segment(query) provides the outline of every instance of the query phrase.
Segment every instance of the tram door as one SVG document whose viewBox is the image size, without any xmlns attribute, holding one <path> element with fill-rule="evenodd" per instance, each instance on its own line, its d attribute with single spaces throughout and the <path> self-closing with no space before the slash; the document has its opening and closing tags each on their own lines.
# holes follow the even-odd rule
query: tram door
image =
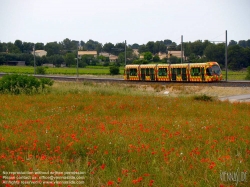
<svg viewBox="0 0 250 187">
<path fill-rule="evenodd" d="M 127 80 L 129 80 L 130 69 L 126 69 Z"/>
<path fill-rule="evenodd" d="M 181 69 L 182 73 L 181 71 L 182 75 L 182 81 L 187 81 L 187 79 L 186 68 L 183 68 Z"/>
<path fill-rule="evenodd" d="M 172 71 L 172 75 L 171 79 L 172 81 L 176 81 L 177 72 L 177 68 L 173 68 L 171 69 Z"/>
<path fill-rule="evenodd" d="M 144 81 L 145 81 L 146 75 L 146 70 L 147 69 L 143 68 L 141 70 L 141 80 Z"/>
<path fill-rule="evenodd" d="M 150 68 L 150 80 L 152 81 L 156 80 L 155 79 L 154 69 L 152 68 Z"/>
<path fill-rule="evenodd" d="M 205 82 L 205 76 L 204 67 L 202 67 L 201 70 L 201 76 L 202 82 Z"/>
<path fill-rule="evenodd" d="M 155 77 L 154 68 L 146 68 L 146 80 L 149 80 L 154 81 L 155 79 Z"/>
</svg>

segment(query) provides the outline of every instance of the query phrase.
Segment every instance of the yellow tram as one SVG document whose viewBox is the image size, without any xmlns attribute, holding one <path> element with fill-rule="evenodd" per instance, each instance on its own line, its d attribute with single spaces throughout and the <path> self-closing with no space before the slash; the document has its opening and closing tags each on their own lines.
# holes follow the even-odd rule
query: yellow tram
<svg viewBox="0 0 250 187">
<path fill-rule="evenodd" d="M 196 63 L 174 64 L 147 64 L 135 65 L 137 64 L 130 65 L 126 65 L 124 71 L 124 80 L 145 81 L 167 81 L 190 82 L 213 82 L 222 80 L 222 73 L 219 64 L 216 62 L 207 62 L 205 63 Z"/>
</svg>

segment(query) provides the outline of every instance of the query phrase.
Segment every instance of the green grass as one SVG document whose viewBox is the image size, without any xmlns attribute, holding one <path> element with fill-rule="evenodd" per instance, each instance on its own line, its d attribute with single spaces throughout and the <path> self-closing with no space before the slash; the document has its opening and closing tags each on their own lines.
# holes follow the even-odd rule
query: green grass
<svg viewBox="0 0 250 187">
<path fill-rule="evenodd" d="M 108 75 L 110 74 L 109 69 L 109 67 L 97 66 L 88 66 L 85 68 L 79 68 L 79 74 L 82 75 L 87 75 L 85 74 L 92 75 Z M 23 66 L 25 67 L 19 66 L 0 66 L 0 72 L 9 73 L 31 74 L 35 73 L 34 72 L 34 67 L 28 66 Z M 56 68 L 52 68 L 48 67 L 50 68 L 46 68 L 46 73 L 49 74 L 57 74 L 72 75 L 76 75 L 76 68 L 60 68 L 62 67 Z M 124 68 L 122 67 L 120 67 L 120 74 L 123 74 Z"/>
<path fill-rule="evenodd" d="M 245 79 L 247 75 L 247 71 L 246 70 L 242 71 L 233 71 L 229 70 L 228 73 L 228 80 L 245 80 Z M 224 81 L 226 78 L 226 71 L 222 71 Z"/>
<path fill-rule="evenodd" d="M 4 94 L 0 96 L 0 169 L 5 172 L 24 171 L 33 172 L 37 171 L 46 172 L 56 171 L 61 172 L 85 172 L 83 180 L 85 184 L 72 186 L 98 187 L 103 186 L 119 186 L 123 187 L 134 186 L 166 186 L 170 187 L 189 186 L 209 187 L 236 186 L 236 182 L 232 181 L 221 181 L 220 172 L 247 172 L 247 181 L 238 182 L 237 186 L 250 186 L 249 172 L 250 166 L 250 127 L 249 123 L 250 115 L 250 105 L 245 103 L 238 103 L 232 104 L 228 102 L 196 100 L 192 97 L 175 98 L 151 95 L 142 90 L 137 90 L 135 86 L 125 86 L 114 84 L 98 84 L 86 82 L 80 83 L 56 82 L 53 86 L 50 94 L 39 94 L 30 96 L 22 95 L 17 96 Z"/>
</svg>

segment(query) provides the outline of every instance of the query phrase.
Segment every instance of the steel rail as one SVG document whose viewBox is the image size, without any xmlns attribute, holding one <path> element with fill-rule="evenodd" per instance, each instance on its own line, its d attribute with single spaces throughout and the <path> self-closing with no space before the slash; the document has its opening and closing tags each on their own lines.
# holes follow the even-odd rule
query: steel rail
<svg viewBox="0 0 250 187">
<path fill-rule="evenodd" d="M 168 82 L 148 81 L 132 81 L 124 80 L 121 78 L 109 78 L 93 77 L 79 76 L 81 77 L 71 76 L 51 75 L 35 75 L 38 78 L 49 78 L 58 81 L 77 81 L 81 82 L 86 81 L 97 82 L 101 83 L 102 82 L 109 82 L 127 84 L 134 84 L 151 85 L 153 84 L 175 86 L 209 86 L 228 87 L 250 87 L 250 81 L 229 81 L 211 82 L 207 83 L 201 82 L 182 82 L 172 81 Z M 0 77 L 4 76 L 5 75 L 9 73 L 0 73 Z M 31 75 L 29 76 L 35 76 Z"/>
</svg>

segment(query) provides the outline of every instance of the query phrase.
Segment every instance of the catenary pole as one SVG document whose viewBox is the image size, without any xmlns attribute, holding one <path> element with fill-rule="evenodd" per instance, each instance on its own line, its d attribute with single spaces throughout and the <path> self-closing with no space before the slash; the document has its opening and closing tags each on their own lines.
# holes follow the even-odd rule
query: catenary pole
<svg viewBox="0 0 250 187">
<path fill-rule="evenodd" d="M 35 43 L 33 48 L 34 60 L 34 76 L 36 73 L 36 68 L 35 55 Z"/>
<path fill-rule="evenodd" d="M 126 65 L 126 39 L 125 41 L 125 67 Z"/>
<path fill-rule="evenodd" d="M 183 63 L 183 35 L 181 35 L 181 63 Z"/>
<path fill-rule="evenodd" d="M 78 63 L 78 44 L 77 47 L 77 52 L 76 50 L 77 54 L 77 81 L 79 76 Z"/>
<path fill-rule="evenodd" d="M 227 29 L 225 32 L 225 62 L 226 76 L 226 82 L 228 78 L 228 73 L 227 60 Z"/>
</svg>

